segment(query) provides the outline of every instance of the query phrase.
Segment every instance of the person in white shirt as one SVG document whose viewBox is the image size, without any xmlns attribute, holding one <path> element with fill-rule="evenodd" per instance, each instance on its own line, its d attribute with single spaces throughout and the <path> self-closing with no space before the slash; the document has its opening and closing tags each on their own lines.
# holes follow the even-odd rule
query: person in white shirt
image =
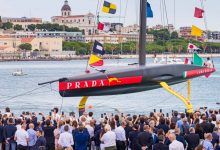
<svg viewBox="0 0 220 150">
<path fill-rule="evenodd" d="M 108 125 L 105 125 L 104 130 L 105 130 L 105 134 L 102 136 L 100 140 L 101 140 L 101 150 L 105 150 L 107 148 L 112 149 L 116 149 L 116 136 L 115 132 L 111 131 L 111 129 L 110 125 L 106 124 Z"/>
<path fill-rule="evenodd" d="M 93 116 L 93 112 L 89 112 L 88 114 L 87 121 L 89 122 L 94 119 Z"/>
<path fill-rule="evenodd" d="M 182 143 L 176 140 L 176 135 L 172 133 L 171 132 L 168 136 L 168 137 L 171 142 L 171 144 L 169 146 L 169 150 L 184 150 L 184 147 Z"/>
<path fill-rule="evenodd" d="M 73 141 L 73 137 L 72 134 L 71 134 L 67 131 L 69 131 L 69 127 L 70 126 L 66 125 L 64 127 L 64 131 L 66 132 L 61 133 L 59 138 L 58 143 L 63 149 L 67 148 L 71 148 L 74 143 Z"/>
<path fill-rule="evenodd" d="M 28 142 L 29 138 L 28 140 L 29 137 L 28 132 L 24 129 L 26 129 L 26 124 L 23 124 L 21 127 L 21 129 L 17 130 L 15 133 L 14 139 L 17 143 L 17 150 L 22 150 L 20 149 L 24 150 L 22 149 L 27 149 Z"/>
<path fill-rule="evenodd" d="M 116 143 L 117 149 L 122 150 L 124 150 L 126 147 L 126 137 L 124 128 L 126 127 L 126 122 L 122 122 L 121 125 L 122 126 L 120 126 L 115 129 L 116 139 Z"/>
<path fill-rule="evenodd" d="M 86 124 L 85 129 L 86 127 L 88 131 L 90 136 L 90 145 L 91 149 L 90 147 L 91 150 L 95 150 L 94 136 L 94 120 L 90 120 L 90 122 L 87 121 Z"/>
<path fill-rule="evenodd" d="M 59 109 L 55 107 L 53 110 L 52 117 L 52 119 L 58 121 L 60 119 L 60 115 L 58 113 Z"/>
</svg>

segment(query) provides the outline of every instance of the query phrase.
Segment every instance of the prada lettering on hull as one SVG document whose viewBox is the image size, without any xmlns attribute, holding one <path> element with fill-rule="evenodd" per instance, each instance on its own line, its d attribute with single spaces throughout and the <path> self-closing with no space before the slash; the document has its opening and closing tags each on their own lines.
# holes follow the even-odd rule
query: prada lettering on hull
<svg viewBox="0 0 220 150">
<path fill-rule="evenodd" d="M 89 80 L 79 81 L 63 82 L 59 82 L 59 90 L 61 91 L 66 90 L 83 89 L 91 88 L 104 87 L 117 86 L 124 85 L 137 84 L 142 82 L 142 76 L 136 76 L 132 77 L 123 77 L 125 78 L 108 77 L 107 79 Z"/>
</svg>

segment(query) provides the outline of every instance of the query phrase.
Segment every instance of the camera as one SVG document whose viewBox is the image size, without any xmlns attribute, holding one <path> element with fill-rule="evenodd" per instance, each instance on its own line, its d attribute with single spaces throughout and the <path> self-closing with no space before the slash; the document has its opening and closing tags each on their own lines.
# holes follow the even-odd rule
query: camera
<svg viewBox="0 0 220 150">
<path fill-rule="evenodd" d="M 200 109 L 207 109 L 207 107 L 200 107 Z"/>
</svg>

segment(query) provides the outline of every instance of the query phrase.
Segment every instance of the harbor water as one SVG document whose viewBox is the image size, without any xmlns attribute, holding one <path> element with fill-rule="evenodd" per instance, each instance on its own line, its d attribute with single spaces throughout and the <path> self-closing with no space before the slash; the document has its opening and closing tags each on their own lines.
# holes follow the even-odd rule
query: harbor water
<svg viewBox="0 0 220 150">
<path fill-rule="evenodd" d="M 70 61 L 32 61 L 10 62 L 0 62 L 0 110 L 2 111 L 7 106 L 11 108 L 13 112 L 20 113 L 23 111 L 42 112 L 46 113 L 54 107 L 62 108 L 65 113 L 73 111 L 77 112 L 77 106 L 80 100 L 80 97 L 68 98 L 63 98 L 59 95 L 58 88 L 58 83 L 54 83 L 50 85 L 42 86 L 38 86 L 38 83 L 58 79 L 63 77 L 67 77 L 84 74 L 87 61 L 85 60 L 74 60 Z M 117 109 L 121 112 L 133 114 L 141 114 L 148 113 L 154 109 L 163 109 L 164 112 L 171 112 L 171 110 L 175 110 L 184 111 L 185 108 L 182 102 L 161 88 L 155 90 L 123 95 L 93 97 L 89 97 L 87 104 L 88 107 L 90 105 L 94 107 L 87 110 L 92 111 L 98 114 L 105 112 L 114 113 Z M 220 101 L 220 58 L 215 58 L 214 60 L 216 71 L 212 76 L 208 78 L 202 77 L 191 80 L 191 100 L 195 109 L 199 107 L 207 106 L 209 108 L 213 108 L 218 109 L 220 106 L 215 104 Z M 110 69 L 115 68 L 119 69 L 129 65 L 127 64 L 137 62 L 137 59 L 123 59 L 119 60 L 105 60 L 105 68 Z M 187 96 L 187 82 L 172 86 L 172 87 Z M 26 76 L 12 76 L 12 73 L 18 69 L 22 69 Z M 153 60 L 147 59 L 148 63 Z"/>
</svg>

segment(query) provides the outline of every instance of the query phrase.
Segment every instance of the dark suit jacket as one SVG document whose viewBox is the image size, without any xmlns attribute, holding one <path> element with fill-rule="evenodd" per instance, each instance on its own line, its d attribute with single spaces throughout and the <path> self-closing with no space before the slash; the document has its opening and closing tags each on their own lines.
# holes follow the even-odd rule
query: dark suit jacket
<svg viewBox="0 0 220 150">
<path fill-rule="evenodd" d="M 151 148 L 152 148 L 153 141 L 152 134 L 149 133 L 144 131 L 144 132 L 139 133 L 138 136 L 138 142 L 141 147 L 143 146 L 147 146 L 149 150 Z"/>
<path fill-rule="evenodd" d="M 166 145 L 162 143 L 158 143 L 153 146 L 153 150 L 169 150 L 169 146 Z"/>
<path fill-rule="evenodd" d="M 205 133 L 210 133 L 210 131 L 212 127 L 210 126 L 212 125 L 206 122 L 202 122 L 200 125 L 203 129 Z"/>
<path fill-rule="evenodd" d="M 185 138 L 187 143 L 188 143 L 188 147 L 187 150 L 193 150 L 199 145 L 200 139 L 199 135 L 194 133 L 192 133 L 188 134 Z"/>
<path fill-rule="evenodd" d="M 138 137 L 139 131 L 132 131 L 129 133 L 129 137 L 130 145 L 131 150 L 138 150 L 139 148 L 138 141 Z"/>
</svg>

